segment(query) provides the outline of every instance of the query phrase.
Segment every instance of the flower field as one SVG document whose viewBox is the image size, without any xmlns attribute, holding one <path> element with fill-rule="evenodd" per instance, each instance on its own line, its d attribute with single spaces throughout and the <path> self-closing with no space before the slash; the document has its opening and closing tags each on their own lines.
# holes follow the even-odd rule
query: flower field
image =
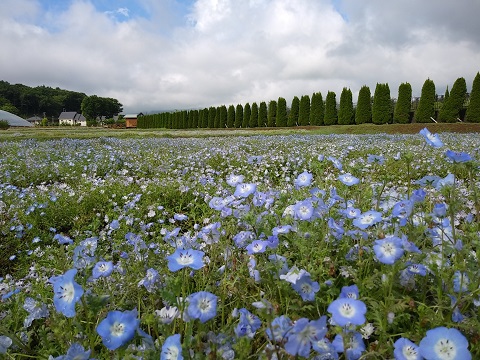
<svg viewBox="0 0 480 360">
<path fill-rule="evenodd" d="M 288 135 L 239 137 L 119 139 L 115 138 L 0 141 L 0 354 L 7 359 L 456 359 L 480 359 L 480 167 L 480 137 L 476 134 L 432 134 L 426 129 L 415 135 Z"/>
</svg>

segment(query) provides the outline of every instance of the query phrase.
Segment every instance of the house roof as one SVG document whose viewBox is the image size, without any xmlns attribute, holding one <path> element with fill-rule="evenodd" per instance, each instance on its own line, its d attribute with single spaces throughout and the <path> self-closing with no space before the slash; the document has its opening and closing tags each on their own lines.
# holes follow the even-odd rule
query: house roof
<svg viewBox="0 0 480 360">
<path fill-rule="evenodd" d="M 81 114 L 79 114 L 77 113 L 74 118 L 75 121 L 86 121 L 86 118 Z"/>
<path fill-rule="evenodd" d="M 41 121 L 42 119 L 41 117 L 34 115 L 36 116 L 33 116 L 25 120 L 32 122 L 35 121 Z"/>
<path fill-rule="evenodd" d="M 16 115 L 6 111 L 2 110 L 0 110 L 0 120 L 6 120 L 9 124 L 10 126 L 29 127 L 33 126 L 31 123 Z"/>
<path fill-rule="evenodd" d="M 140 117 L 138 116 L 143 116 L 143 113 L 139 113 L 137 114 L 128 114 L 124 115 L 124 119 L 135 118 Z"/>
<path fill-rule="evenodd" d="M 60 114 L 58 119 L 61 120 L 73 120 L 75 117 L 77 113 L 75 111 L 73 112 L 63 112 Z"/>
</svg>

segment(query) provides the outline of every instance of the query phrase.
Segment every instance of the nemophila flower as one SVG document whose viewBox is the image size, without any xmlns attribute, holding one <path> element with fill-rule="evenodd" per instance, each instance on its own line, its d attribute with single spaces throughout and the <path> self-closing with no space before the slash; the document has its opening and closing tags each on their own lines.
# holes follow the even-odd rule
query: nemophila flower
<svg viewBox="0 0 480 360">
<path fill-rule="evenodd" d="M 103 344 L 110 350 L 114 350 L 126 344 L 133 339 L 139 325 L 139 321 L 137 318 L 137 310 L 136 309 L 129 311 L 111 311 L 107 314 L 106 318 L 101 321 L 96 330 L 102 339 Z"/>
<path fill-rule="evenodd" d="M 357 217 L 361 214 L 361 210 L 350 206 L 345 209 L 343 209 L 339 212 L 342 214 L 346 216 L 347 218 L 352 219 L 356 218 Z"/>
<path fill-rule="evenodd" d="M 139 281 L 138 286 L 144 286 L 147 290 L 149 292 L 153 292 L 158 286 L 158 284 L 160 280 L 159 274 L 155 269 L 151 268 L 149 268 L 146 273 L 146 275 L 143 279 Z"/>
<path fill-rule="evenodd" d="M 413 201 L 407 200 L 402 200 L 394 204 L 392 211 L 392 217 L 399 218 L 400 220 L 400 226 L 405 226 L 407 222 L 407 218 L 411 215 L 413 208 Z"/>
<path fill-rule="evenodd" d="M 95 265 L 92 271 L 92 276 L 95 280 L 101 277 L 107 277 L 111 275 L 114 269 L 113 264 L 111 261 L 100 261 L 95 264 Z"/>
<path fill-rule="evenodd" d="M 406 269 L 410 274 L 415 275 L 426 276 L 427 270 L 426 266 L 425 266 L 421 264 L 412 264 L 408 266 L 407 267 Z"/>
<path fill-rule="evenodd" d="M 281 234 L 287 234 L 292 230 L 292 226 L 290 225 L 280 225 L 278 226 L 273 228 L 272 231 L 272 235 L 277 236 Z"/>
<path fill-rule="evenodd" d="M 381 165 L 383 165 L 384 161 L 385 160 L 383 156 L 379 155 L 368 154 L 367 158 L 367 162 L 371 164 L 371 163 L 375 163 Z"/>
<path fill-rule="evenodd" d="M 334 167 L 341 171 L 343 169 L 343 165 L 342 164 L 337 158 L 330 156 L 326 158 L 332 163 Z"/>
<path fill-rule="evenodd" d="M 380 240 L 376 240 L 373 249 L 377 258 L 380 262 L 386 264 L 391 265 L 398 259 L 403 256 L 404 251 L 402 247 L 402 241 L 400 238 L 393 236 L 389 236 Z"/>
<path fill-rule="evenodd" d="M 472 160 L 471 156 L 467 153 L 463 152 L 455 152 L 451 150 L 447 150 L 445 153 L 446 157 L 455 163 L 460 163 L 467 162 Z"/>
<path fill-rule="evenodd" d="M 463 273 L 457 270 L 454 274 L 453 280 L 453 284 L 454 288 L 453 287 L 454 292 L 459 293 L 467 292 L 470 281 L 468 276 L 464 271 Z"/>
<path fill-rule="evenodd" d="M 295 321 L 292 329 L 288 334 L 288 339 L 284 347 L 287 353 L 294 356 L 299 355 L 299 356 L 308 357 L 312 348 L 313 343 L 325 337 L 327 332 L 326 323 L 326 316 L 322 316 L 319 320 L 310 321 L 304 317 Z"/>
<path fill-rule="evenodd" d="M 24 321 L 24 327 L 27 328 L 31 326 L 32 322 L 36 319 L 45 318 L 49 316 L 49 312 L 46 304 L 40 303 L 32 298 L 28 296 L 25 300 L 23 307 L 28 313 L 28 315 Z"/>
<path fill-rule="evenodd" d="M 266 333 L 269 339 L 274 342 L 281 342 L 286 339 L 286 338 L 293 327 L 292 321 L 286 315 L 282 315 L 275 318 L 270 325 L 266 328 Z"/>
<path fill-rule="evenodd" d="M 346 298 L 355 299 L 359 299 L 359 290 L 357 285 L 352 285 L 350 286 L 343 286 L 339 295 L 339 298 Z"/>
<path fill-rule="evenodd" d="M 274 235 L 271 235 L 270 237 L 269 235 L 266 241 L 268 247 L 273 249 L 278 247 L 279 243 L 279 239 L 278 236 Z"/>
<path fill-rule="evenodd" d="M 3 294 L 1 298 L 2 300 L 3 301 L 8 299 L 12 296 L 19 293 L 21 290 L 17 288 L 18 289 L 14 289 L 10 291 L 5 294 Z"/>
<path fill-rule="evenodd" d="M 249 255 L 252 255 L 258 253 L 264 253 L 269 245 L 268 241 L 262 240 L 254 240 L 253 242 L 246 246 L 245 250 L 246 249 Z"/>
<path fill-rule="evenodd" d="M 73 242 L 73 240 L 67 236 L 65 236 L 61 234 L 55 234 L 54 238 L 52 239 L 58 241 L 59 244 L 62 245 L 67 244 L 72 244 Z"/>
<path fill-rule="evenodd" d="M 7 336 L 3 335 L 0 335 L 0 354 L 5 354 L 8 350 L 8 348 L 13 344 L 12 339 Z"/>
<path fill-rule="evenodd" d="M 315 297 L 315 293 L 319 292 L 320 287 L 317 281 L 311 281 L 310 274 L 306 273 L 306 274 L 300 277 L 292 286 L 295 291 L 302 297 L 303 301 L 314 301 Z"/>
<path fill-rule="evenodd" d="M 200 291 L 192 294 L 188 297 L 188 305 L 187 312 L 189 317 L 193 319 L 199 319 L 203 323 L 211 319 L 216 316 L 217 304 L 217 296 L 209 292 L 204 291 Z"/>
<path fill-rule="evenodd" d="M 264 192 L 256 191 L 252 199 L 252 202 L 254 206 L 259 207 L 265 204 L 267 199 L 267 194 Z"/>
<path fill-rule="evenodd" d="M 296 267 L 297 266 L 292 266 L 292 268 L 284 275 L 280 275 L 280 279 L 284 280 L 292 284 L 295 284 L 301 277 L 306 276 L 310 276 L 310 275 L 306 270 L 302 269 L 301 270 Z"/>
<path fill-rule="evenodd" d="M 372 210 L 370 210 L 360 215 L 355 219 L 353 221 L 353 225 L 363 230 L 367 229 L 367 228 L 376 224 L 382 221 L 382 213 Z"/>
<path fill-rule="evenodd" d="M 158 318 L 159 316 L 159 321 L 164 324 L 170 324 L 174 319 L 179 317 L 180 313 L 177 307 L 173 306 L 166 306 L 159 310 L 155 310 L 155 313 Z"/>
<path fill-rule="evenodd" d="M 449 173 L 445 178 L 440 178 L 437 182 L 435 188 L 437 190 L 439 190 L 446 186 L 449 186 L 454 184 L 455 182 L 455 177 L 453 174 Z"/>
<path fill-rule="evenodd" d="M 275 265 L 277 272 L 276 271 L 276 276 L 278 277 L 287 273 L 288 271 L 287 259 L 283 256 L 277 254 L 273 254 L 268 256 L 268 259 Z"/>
<path fill-rule="evenodd" d="M 313 342 L 312 344 L 313 350 L 317 352 L 319 354 L 313 359 L 324 360 L 338 360 L 339 358 L 338 354 L 333 345 L 326 337 L 323 338 Z"/>
<path fill-rule="evenodd" d="M 340 219 L 341 220 L 336 220 L 332 218 L 329 218 L 327 222 L 329 229 L 330 234 L 336 238 L 337 239 L 341 239 L 344 233 L 343 221 Z"/>
<path fill-rule="evenodd" d="M 241 337 L 246 336 L 250 338 L 254 337 L 255 333 L 261 326 L 261 320 L 255 315 L 250 312 L 244 308 L 239 309 L 240 319 L 234 331 L 237 337 Z"/>
<path fill-rule="evenodd" d="M 256 192 L 256 184 L 254 184 L 242 183 L 237 185 L 234 194 L 235 197 L 246 198 L 250 195 Z"/>
<path fill-rule="evenodd" d="M 205 253 L 202 251 L 190 249 L 177 249 L 173 254 L 166 257 L 168 260 L 168 266 L 169 270 L 174 272 L 186 267 L 193 268 L 191 269 L 198 270 L 204 266 L 203 257 Z"/>
<path fill-rule="evenodd" d="M 209 202 L 209 207 L 215 210 L 220 211 L 225 207 L 225 202 L 223 198 L 221 197 L 212 197 Z"/>
<path fill-rule="evenodd" d="M 359 179 L 349 173 L 344 173 L 346 174 L 339 175 L 338 179 L 344 184 L 348 186 L 352 186 L 357 184 L 361 181 Z"/>
<path fill-rule="evenodd" d="M 424 358 L 420 354 L 419 347 L 408 339 L 401 337 L 395 341 L 394 346 L 394 354 L 395 360 L 420 360 Z"/>
<path fill-rule="evenodd" d="M 91 350 L 85 350 L 83 346 L 81 344 L 77 343 L 73 343 L 67 351 L 66 355 L 62 355 L 54 358 L 53 360 L 86 360 L 90 359 L 90 356 Z"/>
<path fill-rule="evenodd" d="M 174 334 L 167 338 L 162 346 L 160 360 L 183 360 L 181 342 L 181 334 Z"/>
<path fill-rule="evenodd" d="M 339 353 L 345 353 L 345 358 L 348 360 L 355 360 L 359 359 L 366 348 L 363 339 L 362 335 L 358 332 L 344 332 L 343 335 L 337 334 L 333 340 L 332 344 L 335 350 Z M 346 337 L 346 350 L 345 347 L 345 342 L 344 337 Z"/>
<path fill-rule="evenodd" d="M 420 354 L 427 360 L 469 360 L 472 358 L 468 348 L 468 341 L 460 331 L 454 328 L 439 327 L 426 331 L 426 336 L 420 341 L 419 346 Z"/>
<path fill-rule="evenodd" d="M 439 148 L 443 146 L 444 145 L 440 138 L 437 134 L 433 134 L 426 128 L 423 129 L 418 133 L 424 137 L 427 144 L 435 148 Z"/>
<path fill-rule="evenodd" d="M 69 269 L 65 274 L 58 276 L 52 276 L 48 281 L 53 284 L 54 290 L 54 304 L 57 311 L 62 313 L 67 317 L 74 317 L 76 313 L 75 310 L 75 305 L 80 299 L 84 292 L 83 288 L 79 284 L 74 281 L 74 277 L 77 273 L 77 269 Z"/>
<path fill-rule="evenodd" d="M 295 218 L 301 220 L 310 220 L 312 217 L 314 213 L 314 208 L 311 201 L 309 200 L 305 200 L 303 201 L 297 202 L 294 207 Z"/>
<path fill-rule="evenodd" d="M 109 224 L 109 228 L 112 230 L 118 230 L 120 227 L 120 222 L 116 219 L 115 219 Z"/>
<path fill-rule="evenodd" d="M 250 231 L 240 231 L 240 232 L 236 234 L 233 238 L 234 241 L 237 247 L 242 248 L 251 240 L 253 239 L 253 233 Z"/>
<path fill-rule="evenodd" d="M 184 214 L 181 214 L 177 213 L 175 214 L 174 215 L 174 220 L 179 221 L 184 221 L 188 219 L 188 216 Z"/>
<path fill-rule="evenodd" d="M 257 263 L 255 257 L 252 255 L 250 255 L 249 261 L 247 265 L 250 277 L 254 279 L 256 281 L 254 282 L 259 282 L 261 278 L 260 279 L 260 274 L 258 270 L 256 268 Z"/>
<path fill-rule="evenodd" d="M 235 187 L 239 184 L 243 182 L 244 178 L 244 176 L 242 175 L 230 174 L 227 178 L 226 180 L 227 184 L 233 187 Z"/>
<path fill-rule="evenodd" d="M 332 319 L 334 323 L 342 327 L 348 325 L 346 324 L 360 325 L 364 324 L 366 320 L 365 316 L 366 310 L 366 305 L 362 301 L 350 298 L 340 298 L 335 300 L 328 306 L 327 311 L 332 314 Z"/>
<path fill-rule="evenodd" d="M 464 317 L 462 313 L 461 314 L 460 309 L 457 303 L 457 299 L 455 296 L 448 294 L 448 295 L 451 300 L 451 308 L 453 309 L 452 314 L 452 321 L 456 323 L 463 321 Z"/>
<path fill-rule="evenodd" d="M 297 189 L 303 187 L 310 186 L 311 182 L 312 182 L 313 176 L 312 174 L 306 171 L 305 171 L 300 174 L 297 177 L 294 182 L 294 184 Z"/>
</svg>

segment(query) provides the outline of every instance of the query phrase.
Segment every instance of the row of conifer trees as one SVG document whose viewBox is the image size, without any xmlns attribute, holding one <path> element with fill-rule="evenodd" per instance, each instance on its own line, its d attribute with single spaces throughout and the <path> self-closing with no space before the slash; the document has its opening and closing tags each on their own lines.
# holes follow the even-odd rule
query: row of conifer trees
<svg viewBox="0 0 480 360">
<path fill-rule="evenodd" d="M 310 96 L 294 97 L 289 108 L 285 99 L 281 97 L 268 103 L 264 102 L 249 104 L 211 107 L 198 110 L 185 110 L 144 115 L 138 119 L 138 128 L 162 128 L 177 129 L 200 128 L 241 128 L 340 125 L 371 123 L 378 124 L 419 122 L 417 123 L 463 121 L 480 123 L 480 73 L 477 74 L 473 82 L 471 93 L 467 94 L 466 80 L 458 77 L 449 92 L 448 87 L 444 96 L 440 98 L 436 94 L 434 82 L 430 79 L 425 80 L 420 98 L 412 100 L 412 89 L 410 83 L 403 83 L 399 86 L 397 99 L 391 98 L 388 84 L 377 83 L 373 97 L 368 86 L 364 86 L 360 89 L 356 106 L 354 106 L 351 89 L 343 88 L 338 104 L 335 92 L 328 91 L 324 100 L 321 93 L 317 92 Z"/>
</svg>

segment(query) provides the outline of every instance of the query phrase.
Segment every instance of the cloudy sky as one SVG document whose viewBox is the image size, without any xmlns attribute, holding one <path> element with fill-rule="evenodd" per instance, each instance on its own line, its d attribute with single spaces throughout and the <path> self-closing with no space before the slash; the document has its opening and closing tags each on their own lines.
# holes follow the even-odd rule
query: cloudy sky
<svg viewBox="0 0 480 360">
<path fill-rule="evenodd" d="M 414 96 L 419 96 L 424 82 L 428 77 L 435 82 L 437 93 L 441 94 L 459 77 L 464 77 L 470 90 L 474 75 L 480 70 L 480 0 L 180 0 L 0 0 L 0 80 L 32 86 L 45 85 L 118 99 L 124 106 L 124 113 L 194 108 L 273 100 L 283 96 L 290 104 L 292 97 L 319 92 L 336 91 L 338 100 L 343 87 L 350 88 L 356 97 L 361 86 L 368 85 L 373 93 L 376 83 L 389 83 L 392 97 L 396 97 L 400 83 L 410 82 Z"/>
</svg>

